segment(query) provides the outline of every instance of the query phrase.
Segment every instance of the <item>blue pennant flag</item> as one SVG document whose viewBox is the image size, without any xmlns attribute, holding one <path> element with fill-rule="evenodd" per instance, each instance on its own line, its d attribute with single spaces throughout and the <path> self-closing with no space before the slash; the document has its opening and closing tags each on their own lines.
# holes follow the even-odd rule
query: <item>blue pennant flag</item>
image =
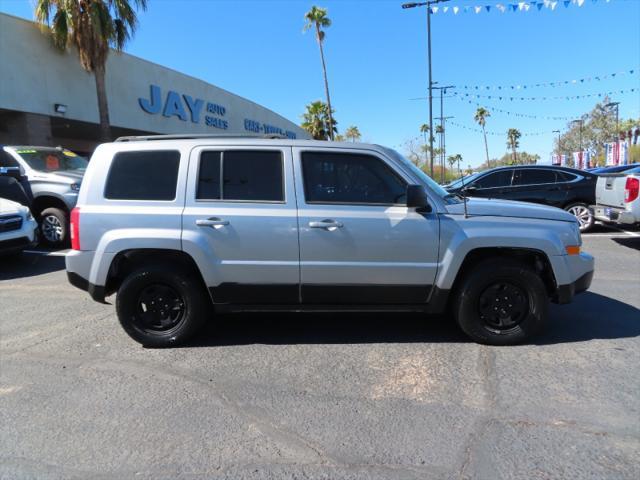
<svg viewBox="0 0 640 480">
<path fill-rule="evenodd" d="M 514 13 L 517 10 L 518 6 L 517 4 L 510 4 L 509 7 Z"/>
<path fill-rule="evenodd" d="M 565 7 L 565 8 L 569 6 L 571 2 L 570 0 L 565 0 L 563 3 Z"/>
<path fill-rule="evenodd" d="M 491 7 L 492 6 L 488 5 L 486 6 L 485 7 L 486 11 L 489 12 L 490 12 Z"/>
<path fill-rule="evenodd" d="M 544 3 L 537 3 L 536 5 L 538 10 L 540 11 L 544 6 Z"/>
</svg>

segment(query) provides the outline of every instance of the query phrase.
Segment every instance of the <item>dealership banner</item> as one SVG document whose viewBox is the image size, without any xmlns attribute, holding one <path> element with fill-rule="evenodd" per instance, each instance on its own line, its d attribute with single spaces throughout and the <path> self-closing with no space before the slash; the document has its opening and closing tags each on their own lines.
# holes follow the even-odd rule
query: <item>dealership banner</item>
<svg viewBox="0 0 640 480">
<path fill-rule="evenodd" d="M 613 142 L 605 144 L 605 151 L 606 165 L 627 165 L 629 162 L 629 144 L 627 140 L 623 141 Z"/>
<path fill-rule="evenodd" d="M 572 153 L 574 164 L 574 168 L 584 170 L 592 167 L 591 163 L 592 155 L 590 151 L 586 150 L 584 151 L 574 152 Z"/>
</svg>

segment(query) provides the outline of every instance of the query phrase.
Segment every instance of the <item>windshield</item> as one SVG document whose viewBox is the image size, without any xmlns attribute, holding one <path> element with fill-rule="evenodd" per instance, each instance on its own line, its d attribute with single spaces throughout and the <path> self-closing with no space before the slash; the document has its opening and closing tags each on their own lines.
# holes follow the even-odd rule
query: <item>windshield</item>
<svg viewBox="0 0 640 480">
<path fill-rule="evenodd" d="M 469 175 L 465 176 L 450 183 L 447 187 L 452 189 L 456 189 L 462 186 L 463 182 L 465 185 L 476 179 L 480 174 L 480 172 L 479 172 Z"/>
<path fill-rule="evenodd" d="M 390 148 L 382 147 L 388 154 L 409 168 L 421 181 L 427 185 L 432 192 L 448 203 L 458 203 L 459 201 L 458 197 L 449 193 L 423 171 L 405 157 L 398 152 Z"/>
<path fill-rule="evenodd" d="M 88 160 L 68 150 L 54 149 L 19 148 L 15 151 L 32 169 L 46 172 L 69 171 L 83 171 L 87 168 Z"/>
</svg>

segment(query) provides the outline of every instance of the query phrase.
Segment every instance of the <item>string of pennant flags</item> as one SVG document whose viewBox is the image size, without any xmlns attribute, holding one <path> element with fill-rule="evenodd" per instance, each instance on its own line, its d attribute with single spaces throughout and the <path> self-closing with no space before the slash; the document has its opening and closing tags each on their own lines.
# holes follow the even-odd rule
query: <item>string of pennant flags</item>
<svg viewBox="0 0 640 480">
<path fill-rule="evenodd" d="M 632 89 L 627 89 L 612 91 L 579 95 L 559 96 L 529 96 L 525 97 L 521 96 L 505 95 L 486 95 L 471 93 L 466 93 L 452 92 L 452 95 L 464 98 L 481 98 L 499 100 L 520 101 L 562 100 L 570 100 L 587 98 L 608 96 L 618 94 L 622 94 L 635 92 L 639 88 L 630 88 Z"/>
<path fill-rule="evenodd" d="M 468 103 L 477 107 L 483 107 L 492 112 L 498 112 L 510 116 L 521 118 L 537 119 L 550 120 L 571 120 L 575 119 L 575 116 L 549 116 L 541 115 L 525 114 L 517 112 L 513 112 L 479 103 L 478 102 L 461 97 L 457 97 L 462 101 Z"/>
<path fill-rule="evenodd" d="M 560 7 L 567 8 L 571 6 L 576 7 L 581 7 L 586 3 L 611 3 L 612 0 L 539 0 L 537 1 L 522 1 L 515 3 L 499 3 L 488 5 L 444 6 L 433 5 L 429 7 L 432 14 L 445 14 L 449 13 L 455 15 L 462 13 L 476 13 L 474 14 L 497 12 L 501 13 L 512 12 L 540 12 L 544 10 L 553 11 Z"/>
<path fill-rule="evenodd" d="M 478 133 L 484 132 L 480 129 L 463 125 L 453 121 L 449 121 L 446 123 L 460 128 Z M 539 131 L 535 132 L 521 132 L 522 136 L 538 136 L 553 133 L 552 131 Z M 485 133 L 492 136 L 506 136 L 507 134 L 506 132 L 488 131 L 488 129 Z"/>
<path fill-rule="evenodd" d="M 639 71 L 636 69 L 625 70 L 601 75 L 595 75 L 577 79 L 541 82 L 533 84 L 513 85 L 495 85 L 491 86 L 487 85 L 460 85 L 456 88 L 467 90 L 517 90 L 530 89 L 544 87 L 559 87 L 577 85 L 591 82 L 617 78 L 628 75 L 629 76 L 637 75 Z"/>
</svg>

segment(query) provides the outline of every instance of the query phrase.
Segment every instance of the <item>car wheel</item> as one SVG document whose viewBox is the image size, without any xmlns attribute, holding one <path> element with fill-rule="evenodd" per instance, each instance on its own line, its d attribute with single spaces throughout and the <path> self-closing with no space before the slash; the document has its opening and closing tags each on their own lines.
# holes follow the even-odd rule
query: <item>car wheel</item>
<svg viewBox="0 0 640 480">
<path fill-rule="evenodd" d="M 579 223 L 579 228 L 582 233 L 589 231 L 593 226 L 595 221 L 592 210 L 586 204 L 582 203 L 574 203 L 565 207 L 565 210 L 575 216 Z"/>
<path fill-rule="evenodd" d="M 549 299 L 543 281 L 535 271 L 523 263 L 507 259 L 492 259 L 480 263 L 465 276 L 454 297 L 453 312 L 457 322 L 461 328 L 470 338 L 479 343 L 493 345 L 511 345 L 521 343 L 539 331 L 548 318 Z"/>
<path fill-rule="evenodd" d="M 210 312 L 211 303 L 200 279 L 190 272 L 178 269 L 172 266 L 150 266 L 135 271 L 126 277 L 117 292 L 116 309 L 120 323 L 129 336 L 146 347 L 168 347 L 182 344 L 196 333 Z"/>
<path fill-rule="evenodd" d="M 69 236 L 69 226 L 68 215 L 64 210 L 56 208 L 47 208 L 40 213 L 40 226 L 41 238 L 46 244 L 57 247 L 65 245 Z"/>
</svg>

